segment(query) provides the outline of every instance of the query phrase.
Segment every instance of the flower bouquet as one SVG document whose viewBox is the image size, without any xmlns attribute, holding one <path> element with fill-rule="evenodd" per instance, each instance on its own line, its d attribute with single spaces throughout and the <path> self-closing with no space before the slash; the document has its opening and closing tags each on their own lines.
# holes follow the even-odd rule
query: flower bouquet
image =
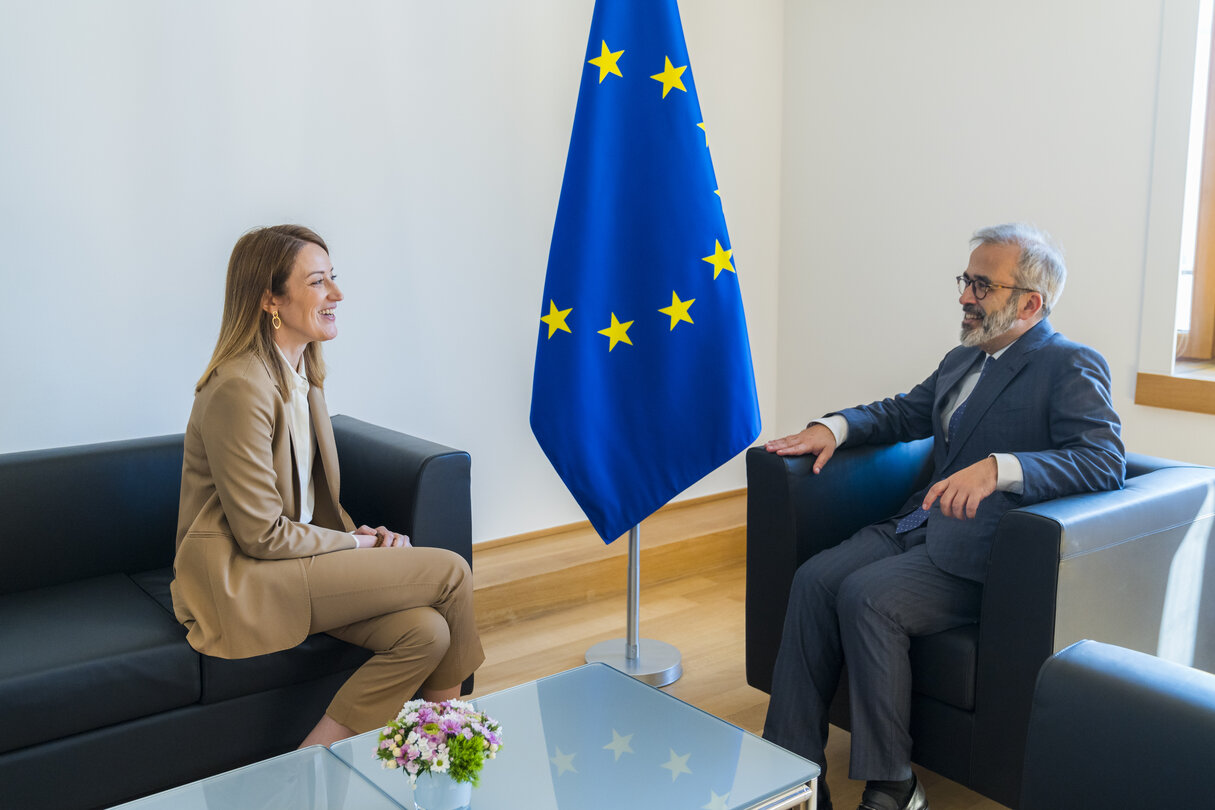
<svg viewBox="0 0 1215 810">
<path fill-rule="evenodd" d="M 470 703 L 454 700 L 437 703 L 413 699 L 405 704 L 400 713 L 381 730 L 376 755 L 384 768 L 402 768 L 408 776 L 412 787 L 416 784 L 419 775 L 427 773 L 445 775 L 455 782 L 477 785 L 484 762 L 495 757 L 501 746 L 501 729 L 497 721 L 478 711 Z"/>
</svg>

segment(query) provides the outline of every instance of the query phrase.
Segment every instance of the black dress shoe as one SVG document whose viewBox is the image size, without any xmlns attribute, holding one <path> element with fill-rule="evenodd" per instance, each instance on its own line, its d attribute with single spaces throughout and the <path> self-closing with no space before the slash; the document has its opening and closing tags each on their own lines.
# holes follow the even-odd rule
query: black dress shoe
<svg viewBox="0 0 1215 810">
<path fill-rule="evenodd" d="M 856 810 L 929 810 L 929 806 L 922 786 L 916 778 L 912 793 L 906 803 L 900 805 L 896 798 L 885 792 L 867 787 L 863 793 L 861 802 Z"/>
</svg>

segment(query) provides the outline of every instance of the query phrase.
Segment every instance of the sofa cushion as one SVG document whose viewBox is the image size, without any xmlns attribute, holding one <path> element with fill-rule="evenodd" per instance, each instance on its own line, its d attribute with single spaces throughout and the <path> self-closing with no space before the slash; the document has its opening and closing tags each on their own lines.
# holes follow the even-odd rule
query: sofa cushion
<svg viewBox="0 0 1215 810">
<path fill-rule="evenodd" d="M 0 454 L 0 489 L 6 506 L 0 532 L 0 593 L 15 593 L 113 574 L 127 573 L 172 564 L 183 455 L 183 437 L 179 435 L 89 445 Z"/>
<path fill-rule="evenodd" d="M 370 651 L 347 643 L 325 634 L 314 634 L 295 648 L 245 659 L 224 659 L 201 654 L 201 702 L 207 704 L 312 680 L 336 673 L 356 669 L 372 655 Z M 172 616 L 172 603 L 169 585 L 173 575 L 169 568 L 135 574 L 132 578 Z"/>
<path fill-rule="evenodd" d="M 926 636 L 913 638 L 910 650 L 913 687 L 915 692 L 966 711 L 974 711 L 977 664 L 978 624 L 972 624 Z"/>
<path fill-rule="evenodd" d="M 202 703 L 214 703 L 279 687 L 317 679 L 331 674 L 355 669 L 372 656 L 370 651 L 344 642 L 326 634 L 316 634 L 308 637 L 297 647 L 275 653 L 243 659 L 224 659 L 202 655 Z"/>
<path fill-rule="evenodd" d="M 194 703 L 200 696 L 199 656 L 186 643 L 184 629 L 126 575 L 114 574 L 72 583 L 0 596 L 0 724 L 0 753 Z"/>
</svg>

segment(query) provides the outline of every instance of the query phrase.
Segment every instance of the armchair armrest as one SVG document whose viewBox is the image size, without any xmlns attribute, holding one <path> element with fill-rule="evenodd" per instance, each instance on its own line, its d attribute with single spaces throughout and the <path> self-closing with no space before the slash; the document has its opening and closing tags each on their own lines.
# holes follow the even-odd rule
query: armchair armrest
<svg viewBox="0 0 1215 810">
<path fill-rule="evenodd" d="M 356 521 L 370 525 L 382 525 L 408 534 L 415 545 L 445 548 L 459 553 L 471 564 L 471 538 L 470 457 L 468 453 L 342 415 L 332 417 L 341 473 L 341 498 L 343 505 Z"/>
<path fill-rule="evenodd" d="M 901 444 L 839 448 L 818 476 L 812 472 L 812 456 L 777 456 L 757 447 L 748 450 L 746 638 L 747 682 L 754 687 L 769 692 L 793 575 L 800 564 L 817 552 L 840 543 L 862 527 L 892 515 L 916 489 L 925 483 L 931 462 L 932 440 L 928 439 Z"/>
<path fill-rule="evenodd" d="M 1133 651 L 1091 641 L 1082 641 L 1053 656 L 1041 668 L 1032 707 L 1021 808 L 1032 810 L 1047 808 L 1106 808 L 1146 802 L 1158 807 L 1194 806 L 1206 802 L 1215 786 L 1215 776 L 1203 761 L 1215 747 L 1215 676 Z M 1151 774 L 1150 800 L 1128 791 L 1128 774 Z"/>
<path fill-rule="evenodd" d="M 1202 598 L 1203 553 L 1215 529 L 1215 468 L 1163 467 L 1127 480 L 1123 490 L 1075 495 L 1009 511 L 1001 521 L 993 544 L 979 625 L 974 772 L 1017 784 L 1023 762 L 1010 760 L 1008 741 L 1025 739 L 1035 680 L 1041 664 L 1055 652 L 1085 637 L 1154 654 L 1172 649 L 1190 654 L 1188 664 L 1207 669 L 1215 668 L 1215 651 L 1200 642 L 1215 629 L 1215 555 L 1206 554 L 1206 599 Z M 1007 795 L 1005 788 L 976 784 L 974 788 L 990 795 Z M 1024 754 L 1014 745 L 1014 758 Z"/>
</svg>

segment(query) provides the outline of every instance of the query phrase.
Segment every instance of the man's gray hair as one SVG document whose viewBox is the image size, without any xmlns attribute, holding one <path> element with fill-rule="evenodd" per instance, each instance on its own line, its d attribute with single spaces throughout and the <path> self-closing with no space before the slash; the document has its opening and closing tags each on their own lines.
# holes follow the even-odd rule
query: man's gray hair
<svg viewBox="0 0 1215 810">
<path fill-rule="evenodd" d="M 971 239 L 971 246 L 976 247 L 981 244 L 1006 245 L 1017 245 L 1021 250 L 1016 269 L 1016 286 L 1024 287 L 1039 292 L 1043 300 L 1043 317 L 1049 315 L 1061 295 L 1065 285 L 1067 273 L 1061 250 L 1047 233 L 1031 225 L 1023 223 L 1010 223 L 979 229 Z"/>
</svg>

